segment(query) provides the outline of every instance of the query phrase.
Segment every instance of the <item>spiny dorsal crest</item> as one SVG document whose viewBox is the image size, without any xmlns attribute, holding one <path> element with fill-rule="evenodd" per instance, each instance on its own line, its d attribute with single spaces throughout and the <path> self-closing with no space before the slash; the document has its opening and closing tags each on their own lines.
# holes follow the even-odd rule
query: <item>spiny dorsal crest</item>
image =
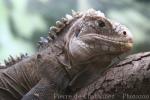
<svg viewBox="0 0 150 100">
<path fill-rule="evenodd" d="M 66 17 L 62 18 L 60 21 L 56 21 L 56 25 L 55 26 L 51 26 L 49 32 L 49 36 L 47 37 L 40 37 L 40 41 L 38 43 L 39 50 L 42 50 L 48 47 L 50 42 L 54 40 L 56 37 L 57 39 L 58 34 L 61 34 L 61 31 L 75 18 L 79 18 L 83 16 L 98 16 L 105 17 L 104 13 L 100 12 L 102 11 L 97 11 L 93 9 L 88 9 L 88 10 L 84 12 L 85 11 L 81 12 L 74 12 L 76 11 L 72 10 L 72 15 L 66 14 Z"/>
<path fill-rule="evenodd" d="M 0 62 L 0 69 L 1 69 L 5 68 L 5 64 L 1 64 Z"/>
<path fill-rule="evenodd" d="M 26 54 L 22 54 L 18 57 L 15 58 L 10 55 L 11 56 L 7 59 L 9 60 L 4 60 L 5 64 L 6 65 L 0 66 L 1 70 L 2 68 L 6 68 L 11 66 L 19 62 L 28 57 L 28 56 L 27 52 Z"/>
<path fill-rule="evenodd" d="M 83 12 L 83 15 L 86 16 L 98 16 L 105 17 L 104 13 L 103 13 L 100 11 L 96 11 L 93 9 L 89 9 L 85 12 Z"/>
</svg>

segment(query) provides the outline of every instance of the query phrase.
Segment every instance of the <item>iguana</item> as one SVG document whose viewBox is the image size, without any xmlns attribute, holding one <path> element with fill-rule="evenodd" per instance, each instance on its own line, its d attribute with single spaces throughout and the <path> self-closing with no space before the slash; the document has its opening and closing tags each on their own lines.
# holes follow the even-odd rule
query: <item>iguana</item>
<svg viewBox="0 0 150 100">
<path fill-rule="evenodd" d="M 101 12 L 93 9 L 89 9 L 89 10 L 81 12 L 77 12 L 73 11 L 72 15 L 68 15 L 60 21 L 57 21 L 55 26 L 50 27 L 49 37 L 43 38 L 39 42 L 39 51 L 33 55 L 29 57 L 23 57 L 19 61 L 15 62 L 14 58 L 9 59 L 15 63 L 7 62 L 5 67 L 0 70 L 0 100 L 20 100 L 18 99 L 27 100 L 49 100 L 58 99 L 53 95 L 62 94 L 66 94 L 73 93 L 77 91 L 81 88 L 91 83 L 92 82 L 91 77 L 95 77 L 95 80 L 99 76 L 103 69 L 107 67 L 111 62 L 114 58 L 128 51 L 132 48 L 133 44 L 133 39 L 132 35 L 129 30 L 125 26 L 113 21 L 109 19 Z"/>
</svg>

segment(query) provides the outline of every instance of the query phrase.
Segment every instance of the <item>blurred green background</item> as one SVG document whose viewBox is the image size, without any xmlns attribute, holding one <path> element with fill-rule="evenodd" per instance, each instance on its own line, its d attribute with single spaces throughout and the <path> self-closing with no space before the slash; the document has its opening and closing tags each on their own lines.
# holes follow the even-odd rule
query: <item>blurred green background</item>
<svg viewBox="0 0 150 100">
<path fill-rule="evenodd" d="M 89 8 L 93 8 L 97 10 L 100 10 L 106 14 L 109 18 L 117 21 L 123 24 L 124 24 L 130 29 L 134 36 L 134 42 L 135 40 L 134 47 L 132 53 L 142 52 L 150 50 L 150 24 L 149 26 L 150 20 L 150 0 L 0 0 L 0 62 L 4 63 L 3 62 L 3 60 L 8 58 L 9 55 L 16 56 L 17 56 L 21 53 L 29 53 L 29 55 L 33 54 L 37 50 L 36 48 L 36 44 L 39 39 L 40 36 L 47 36 L 48 31 L 50 26 L 55 24 L 55 21 L 58 20 L 66 14 L 71 13 L 71 9 L 75 10 L 76 11 L 81 10 L 85 10 Z"/>
</svg>

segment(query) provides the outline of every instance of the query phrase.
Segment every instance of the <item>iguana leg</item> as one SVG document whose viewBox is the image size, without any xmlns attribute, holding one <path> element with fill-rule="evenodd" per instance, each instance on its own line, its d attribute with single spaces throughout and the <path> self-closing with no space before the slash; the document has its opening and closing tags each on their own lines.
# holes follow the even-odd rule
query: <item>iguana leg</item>
<svg viewBox="0 0 150 100">
<path fill-rule="evenodd" d="M 37 85 L 35 86 L 25 95 L 23 97 L 21 100 L 54 100 L 54 90 L 55 92 L 54 88 L 55 86 L 56 85 L 52 84 L 52 82 L 50 82 L 46 79 L 41 79 Z"/>
</svg>

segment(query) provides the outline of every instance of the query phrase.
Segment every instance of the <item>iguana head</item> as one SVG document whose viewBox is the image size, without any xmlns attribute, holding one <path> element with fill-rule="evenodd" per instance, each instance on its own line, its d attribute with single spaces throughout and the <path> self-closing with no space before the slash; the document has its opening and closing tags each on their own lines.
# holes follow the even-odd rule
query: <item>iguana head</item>
<svg viewBox="0 0 150 100">
<path fill-rule="evenodd" d="M 71 26 L 66 34 L 64 41 L 66 42 L 66 50 L 70 58 L 75 61 L 80 63 L 85 62 L 96 57 L 99 57 L 99 60 L 106 60 L 110 61 L 115 57 L 130 50 L 132 48 L 133 44 L 133 39 L 132 35 L 128 29 L 127 27 L 116 22 L 109 20 L 111 19 L 106 18 L 102 12 L 93 10 L 94 9 L 90 9 L 85 12 L 81 12 L 77 14 L 74 15 L 74 19 L 76 19 Z"/>
</svg>

